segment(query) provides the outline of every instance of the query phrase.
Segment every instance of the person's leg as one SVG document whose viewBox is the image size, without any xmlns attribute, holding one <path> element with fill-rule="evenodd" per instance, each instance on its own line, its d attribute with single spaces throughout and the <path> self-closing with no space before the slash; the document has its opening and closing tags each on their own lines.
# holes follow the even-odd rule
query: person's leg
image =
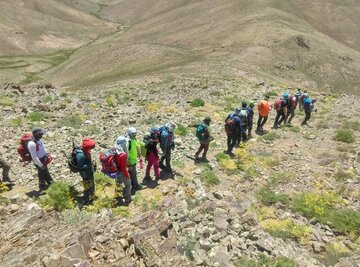
<svg viewBox="0 0 360 267">
<path fill-rule="evenodd" d="M 311 116 L 311 112 L 309 112 L 305 111 L 305 116 L 304 121 L 300 124 L 302 125 L 306 125 Z"/>
<path fill-rule="evenodd" d="M 261 130 L 261 125 L 263 117 L 259 115 L 259 117 L 257 123 L 257 130 L 256 128 L 257 131 Z"/>
<path fill-rule="evenodd" d="M 152 153 L 150 153 L 146 158 L 147 163 L 146 170 L 145 178 L 150 178 L 150 171 L 153 164 L 152 165 L 151 156 Z"/>
<path fill-rule="evenodd" d="M 195 157 L 198 157 L 203 149 L 204 149 L 204 144 L 200 142 L 200 144 L 199 142 L 200 146 L 196 153 L 195 152 Z"/>
<path fill-rule="evenodd" d="M 285 117 L 285 113 L 282 111 L 280 111 L 280 115 L 281 113 L 280 118 L 278 122 L 279 127 L 284 120 L 286 125 Z"/>
<path fill-rule="evenodd" d="M 139 185 L 137 178 L 136 163 L 135 165 L 131 165 L 129 168 L 129 172 L 131 181 L 131 186 L 134 188 L 138 187 Z"/>
<path fill-rule="evenodd" d="M 44 177 L 47 184 L 47 185 L 51 185 L 53 181 L 53 179 L 50 174 L 49 171 L 49 170 L 47 167 L 44 171 Z"/>
<path fill-rule="evenodd" d="M 286 117 L 287 123 L 289 123 L 290 124 L 295 115 L 295 109 L 293 109 L 289 110 L 289 112 L 287 118 Z"/>
<path fill-rule="evenodd" d="M 47 188 L 46 180 L 45 179 L 44 174 L 44 170 L 39 167 L 36 165 L 35 165 L 38 171 L 38 175 L 39 189 L 42 190 L 46 190 Z"/>
<path fill-rule="evenodd" d="M 162 149 L 162 153 L 163 152 L 159 162 L 159 168 L 163 169 L 165 168 L 164 161 L 166 158 L 166 152 L 167 150 Z"/>
<path fill-rule="evenodd" d="M 251 121 L 248 126 L 248 136 L 247 136 L 249 140 L 251 138 L 252 134 L 251 135 L 253 124 L 253 122 Z"/>
<path fill-rule="evenodd" d="M 171 171 L 171 147 L 168 147 L 166 151 L 166 169 L 169 171 Z"/>
<path fill-rule="evenodd" d="M 203 145 L 204 151 L 202 155 L 203 158 L 206 158 L 209 147 L 209 142 L 208 142 L 204 144 Z"/>
<path fill-rule="evenodd" d="M 154 154 L 154 159 L 153 163 L 155 176 L 156 178 L 160 178 L 159 166 L 158 165 L 159 160 L 158 157 L 157 158 Z"/>
<path fill-rule="evenodd" d="M 262 131 L 263 129 L 263 127 L 266 123 L 268 119 L 268 116 L 265 116 L 261 118 L 263 118 L 263 119 L 260 126 L 261 128 Z"/>
<path fill-rule="evenodd" d="M 277 110 L 276 112 L 276 116 L 274 124 L 274 128 L 278 128 L 279 126 L 279 120 L 281 116 L 281 112 Z"/>
<path fill-rule="evenodd" d="M 2 174 L 3 178 L 2 176 L 4 182 L 10 181 L 9 176 L 10 166 L 4 159 L 0 157 L 0 168 L 2 168 L 3 169 Z"/>
</svg>

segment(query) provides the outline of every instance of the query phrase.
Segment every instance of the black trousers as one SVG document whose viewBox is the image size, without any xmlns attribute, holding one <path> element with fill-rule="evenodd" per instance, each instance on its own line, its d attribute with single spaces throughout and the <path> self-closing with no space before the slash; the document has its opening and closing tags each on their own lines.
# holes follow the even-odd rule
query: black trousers
<svg viewBox="0 0 360 267">
<path fill-rule="evenodd" d="M 287 121 L 287 123 L 291 123 L 291 120 L 294 118 L 295 114 L 295 109 L 288 109 L 288 111 L 285 121 Z"/>
<path fill-rule="evenodd" d="M 261 130 L 260 129 L 262 130 L 263 126 L 264 126 L 268 119 L 268 116 L 259 116 L 257 123 L 257 130 Z"/>
<path fill-rule="evenodd" d="M 228 134 L 227 137 L 227 148 L 228 146 L 227 152 L 231 153 L 233 149 L 236 144 L 237 138 L 236 139 L 236 134 L 235 132 L 231 134 Z"/>
<path fill-rule="evenodd" d="M 285 119 L 285 114 L 283 110 L 277 110 L 277 114 L 275 119 L 274 126 L 280 125 Z"/>
<path fill-rule="evenodd" d="M 40 190 L 46 189 L 48 185 L 50 185 L 53 181 L 52 177 L 51 176 L 47 167 L 45 169 L 41 169 L 39 166 L 35 165 L 38 171 L 38 175 L 39 187 Z"/>
<path fill-rule="evenodd" d="M 167 146 L 169 147 L 166 147 L 165 152 L 164 150 L 162 151 L 166 153 L 162 155 L 160 159 L 160 165 L 164 165 L 163 163 L 165 159 L 165 165 L 167 170 L 171 170 L 171 146 Z"/>
<path fill-rule="evenodd" d="M 305 111 L 305 116 L 304 121 L 300 124 L 302 125 L 306 125 L 308 120 L 311 118 L 311 112 L 307 111 Z"/>
</svg>

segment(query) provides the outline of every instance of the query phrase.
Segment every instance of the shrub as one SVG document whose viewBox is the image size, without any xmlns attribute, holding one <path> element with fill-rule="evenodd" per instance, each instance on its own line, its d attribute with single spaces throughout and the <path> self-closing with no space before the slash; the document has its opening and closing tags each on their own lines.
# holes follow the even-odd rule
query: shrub
<svg viewBox="0 0 360 267">
<path fill-rule="evenodd" d="M 325 245 L 325 254 L 319 256 L 319 261 L 323 263 L 326 266 L 333 266 L 337 263 L 338 263 L 340 258 L 347 257 L 351 255 L 351 251 L 343 244 L 341 243 L 329 243 Z"/>
<path fill-rule="evenodd" d="M 46 119 L 47 117 L 46 115 L 39 112 L 32 112 L 28 114 L 27 117 L 31 122 L 41 121 Z"/>
<path fill-rule="evenodd" d="M 3 96 L 0 100 L 0 106 L 12 106 L 14 105 L 14 101 L 10 98 L 5 98 L 7 97 L 3 98 Z"/>
<path fill-rule="evenodd" d="M 348 170 L 346 171 L 342 170 L 338 170 L 335 174 L 335 178 L 337 181 L 341 181 L 342 182 L 353 178 L 353 174 L 352 172 Z"/>
<path fill-rule="evenodd" d="M 112 107 L 116 107 L 117 103 L 117 100 L 115 96 L 113 95 L 108 95 L 105 97 L 105 101 L 108 106 Z"/>
<path fill-rule="evenodd" d="M 160 104 L 158 103 L 153 102 L 151 103 L 150 103 L 146 105 L 146 109 L 151 113 L 154 113 L 159 111 L 160 109 Z"/>
<path fill-rule="evenodd" d="M 279 93 L 277 91 L 273 90 L 268 92 L 263 96 L 273 97 L 271 96 L 277 96 Z"/>
<path fill-rule="evenodd" d="M 249 259 L 244 257 L 240 257 L 239 259 L 234 260 L 234 265 L 237 267 L 296 267 L 297 265 L 294 261 L 288 258 L 282 256 L 274 258 L 271 258 L 261 253 L 258 260 Z"/>
<path fill-rule="evenodd" d="M 336 131 L 336 136 L 335 134 L 334 140 L 347 143 L 354 143 L 356 139 L 353 131 L 349 129 L 341 129 L 341 128 Z"/>
<path fill-rule="evenodd" d="M 216 185 L 220 184 L 220 180 L 216 174 L 215 173 L 215 172 L 209 169 L 207 169 L 202 172 L 201 177 L 202 181 L 207 185 Z"/>
<path fill-rule="evenodd" d="M 230 155 L 226 154 L 222 152 L 220 152 L 216 154 L 215 157 L 216 160 L 219 161 L 223 159 L 229 159 L 231 158 Z"/>
<path fill-rule="evenodd" d="M 75 200 L 74 200 L 77 194 L 77 193 L 73 186 L 70 186 L 68 183 L 64 182 L 55 182 L 50 185 L 50 186 L 46 191 L 46 195 L 42 197 L 41 197 L 39 201 L 42 206 L 47 207 L 52 207 L 57 211 L 62 211 L 66 209 L 71 209 L 75 207 Z"/>
<path fill-rule="evenodd" d="M 143 212 L 144 212 L 156 209 L 158 206 L 158 202 L 161 197 L 159 194 L 154 194 L 151 196 L 144 196 L 140 193 L 138 191 L 135 195 L 134 199 L 134 203 L 135 205 L 140 207 Z"/>
<path fill-rule="evenodd" d="M 266 134 L 261 137 L 261 139 L 268 141 L 273 141 L 280 138 L 280 135 L 278 133 L 274 132 L 270 132 Z"/>
<path fill-rule="evenodd" d="M 64 117 L 58 120 L 57 125 L 60 127 L 66 126 L 67 127 L 71 127 L 75 129 L 79 129 L 81 126 L 83 121 L 82 117 L 78 114 L 72 114 L 74 115 Z"/>
<path fill-rule="evenodd" d="M 193 99 L 190 104 L 191 107 L 201 107 L 205 105 L 205 101 L 204 100 L 200 98 L 195 98 L 197 99 Z"/>
<path fill-rule="evenodd" d="M 23 122 L 23 120 L 20 116 L 19 118 L 15 118 L 10 121 L 11 126 L 18 127 L 22 126 Z"/>
<path fill-rule="evenodd" d="M 188 134 L 188 130 L 187 127 L 183 126 L 185 125 L 179 124 L 178 124 L 175 130 L 175 134 L 181 136 L 185 136 Z"/>
<path fill-rule="evenodd" d="M 252 179 L 259 176 L 260 175 L 259 171 L 254 167 L 252 166 L 248 168 L 247 169 L 245 172 L 244 177 L 246 179 Z"/>
<path fill-rule="evenodd" d="M 305 225 L 298 224 L 294 223 L 295 222 L 290 219 L 279 220 L 273 219 L 269 219 L 261 222 L 261 226 L 263 227 L 265 231 L 271 234 L 272 236 L 280 238 L 284 240 L 285 241 L 290 238 L 294 239 L 301 242 L 301 243 L 305 243 L 308 242 L 312 232 L 312 228 Z"/>
<path fill-rule="evenodd" d="M 300 127 L 296 126 L 292 126 L 294 127 L 287 127 L 287 130 L 295 133 L 299 133 L 301 131 Z"/>
<path fill-rule="evenodd" d="M 63 215 L 63 220 L 66 224 L 73 225 L 84 221 L 89 219 L 92 215 L 88 212 L 84 210 L 78 210 L 72 209 L 70 210 L 65 210 L 62 215 Z"/>
<path fill-rule="evenodd" d="M 278 202 L 284 204 L 290 203 L 289 202 L 289 198 L 287 195 L 279 193 L 276 193 L 272 191 L 271 190 L 268 186 L 266 186 L 260 189 L 260 190 L 257 194 L 257 199 L 261 202 L 266 205 L 270 205 L 274 204 Z"/>
<path fill-rule="evenodd" d="M 292 207 L 293 210 L 299 212 L 308 218 L 316 218 L 320 222 L 324 224 L 328 224 L 339 231 L 349 233 L 353 237 L 360 234 L 360 212 L 348 209 L 336 209 L 335 206 L 344 205 L 342 198 L 334 193 L 324 192 L 326 193 L 315 193 L 307 192 L 300 195 L 293 200 Z"/>
</svg>

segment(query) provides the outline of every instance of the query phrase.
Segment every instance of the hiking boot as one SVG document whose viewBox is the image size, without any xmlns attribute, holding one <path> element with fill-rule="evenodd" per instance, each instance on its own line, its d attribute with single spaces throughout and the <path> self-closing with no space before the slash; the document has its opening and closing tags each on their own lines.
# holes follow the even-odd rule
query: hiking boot
<svg viewBox="0 0 360 267">
<path fill-rule="evenodd" d="M 166 168 L 165 171 L 171 173 L 173 172 L 172 168 Z"/>
<path fill-rule="evenodd" d="M 132 187 L 132 189 L 136 191 L 142 190 L 147 188 L 147 186 L 145 185 L 141 185 L 139 184 Z"/>
<path fill-rule="evenodd" d="M 152 180 L 152 179 L 150 175 L 146 175 L 143 180 Z"/>
</svg>

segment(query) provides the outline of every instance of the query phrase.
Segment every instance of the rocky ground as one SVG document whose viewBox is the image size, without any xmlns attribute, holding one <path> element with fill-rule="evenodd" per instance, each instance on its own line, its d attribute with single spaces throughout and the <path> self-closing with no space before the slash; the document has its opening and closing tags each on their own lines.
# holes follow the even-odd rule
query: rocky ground
<svg viewBox="0 0 360 267">
<path fill-rule="evenodd" d="M 303 114 L 298 111 L 292 126 L 275 130 L 271 129 L 274 118 L 273 112 L 265 128 L 270 132 L 263 136 L 256 135 L 243 147 L 237 150 L 235 159 L 227 158 L 223 153 L 226 142 L 223 126 L 224 117 L 244 100 L 260 100 L 265 93 L 273 94 L 271 101 L 286 90 L 288 85 L 237 78 L 224 80 L 198 79 L 165 79 L 160 78 L 123 82 L 116 87 L 73 91 L 67 91 L 49 84 L 40 84 L 24 87 L 11 84 L 4 85 L 0 92 L 1 155 L 11 163 L 11 177 L 15 183 L 11 190 L 0 195 L 0 266 L 276 266 L 360 266 L 360 213 L 360 162 L 359 158 L 360 122 L 355 111 L 360 99 L 356 96 L 339 95 L 310 91 L 310 95 L 318 100 L 318 110 L 307 127 L 299 127 Z M 47 148 L 54 158 L 50 170 L 55 180 L 66 181 L 81 190 L 80 177 L 67 169 L 64 152 L 70 153 L 73 139 L 78 144 L 84 136 L 94 138 L 98 145 L 94 152 L 95 160 L 104 149 L 111 147 L 117 135 L 124 133 L 129 125 L 136 127 L 140 139 L 152 125 L 161 125 L 171 120 L 179 124 L 173 156 L 174 177 L 164 174 L 160 180 L 148 183 L 148 188 L 137 193 L 129 207 L 119 210 L 108 208 L 97 210 L 76 208 L 60 212 L 42 206 L 38 200 L 36 171 L 33 166 L 21 163 L 15 150 L 21 134 L 35 126 L 44 127 L 48 132 L 45 139 Z M 193 156 L 198 146 L 193 128 L 185 127 L 208 115 L 212 117 L 211 131 L 215 139 L 211 146 L 207 162 L 194 161 Z M 348 128 L 357 137 L 353 143 L 335 142 L 334 137 L 339 128 Z M 195 97 L 205 100 L 205 107 L 192 107 L 191 102 Z M 342 216 L 324 216 L 335 210 L 347 210 Z M 305 207 L 315 210 L 318 217 L 309 216 Z M 297 202 L 306 193 L 301 208 Z M 139 178 L 144 177 L 144 170 L 139 170 Z M 354 222 L 350 226 L 342 221 Z"/>
</svg>

